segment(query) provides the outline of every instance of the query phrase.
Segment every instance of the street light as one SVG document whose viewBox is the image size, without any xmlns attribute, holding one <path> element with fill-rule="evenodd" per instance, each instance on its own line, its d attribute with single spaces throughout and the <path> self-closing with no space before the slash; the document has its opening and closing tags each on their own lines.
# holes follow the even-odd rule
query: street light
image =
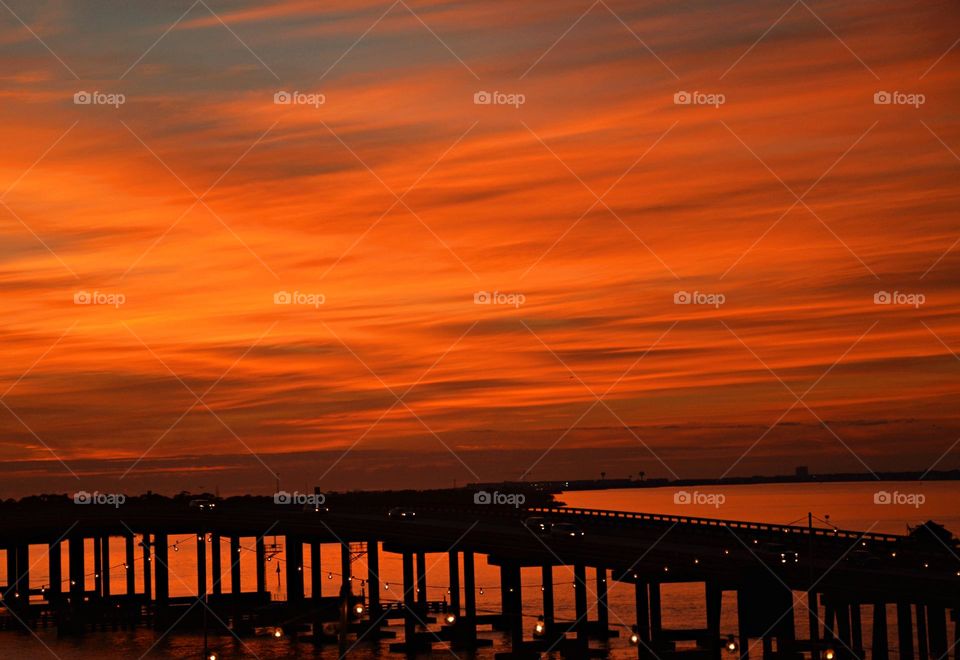
<svg viewBox="0 0 960 660">
<path fill-rule="evenodd" d="M 535 625 L 534 630 L 534 637 L 537 638 L 544 636 L 545 627 L 544 618 L 543 616 L 539 616 Z"/>
</svg>

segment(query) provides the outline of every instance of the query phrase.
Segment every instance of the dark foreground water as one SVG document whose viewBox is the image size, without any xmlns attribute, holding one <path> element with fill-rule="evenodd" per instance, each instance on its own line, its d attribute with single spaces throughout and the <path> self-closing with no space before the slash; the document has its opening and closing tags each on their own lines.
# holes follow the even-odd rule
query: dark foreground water
<svg viewBox="0 0 960 660">
<path fill-rule="evenodd" d="M 570 506 L 785 523 L 806 519 L 807 511 L 842 528 L 903 534 L 907 527 L 933 518 L 955 532 L 960 531 L 960 482 L 923 483 L 785 484 L 684 489 L 690 493 L 715 497 L 693 497 L 713 504 L 677 504 L 674 489 L 633 489 L 565 493 L 561 498 Z M 198 659 L 202 648 L 202 637 L 178 633 L 166 635 L 150 630 L 93 633 L 81 638 L 57 639 L 54 629 L 37 631 L 36 637 L 26 633 L 0 632 L 0 659 L 58 658 L 62 660 L 149 658 Z M 238 641 L 227 635 L 211 640 L 223 659 L 337 658 L 341 654 L 336 647 L 318 648 L 286 638 L 277 640 L 265 634 Z M 704 592 L 702 584 L 664 585 L 663 612 L 665 627 L 705 627 Z M 636 652 L 626 641 L 634 617 L 633 586 L 610 583 L 610 627 L 620 628 L 622 637 L 610 641 L 611 658 L 636 658 Z M 172 596 L 196 593 L 195 536 L 177 538 L 179 551 L 170 553 Z M 500 596 L 498 571 L 477 558 L 477 602 L 479 611 L 498 612 Z M 573 620 L 572 569 L 554 568 L 557 618 L 561 620 Z M 523 569 L 524 609 L 530 632 L 541 610 L 539 569 Z M 429 555 L 427 563 L 430 600 L 443 600 L 447 589 L 446 555 Z M 401 572 L 400 557 L 384 553 L 380 562 L 384 587 L 380 597 L 384 602 L 396 599 Z M 452 653 L 436 646 L 433 657 L 463 658 L 491 658 L 495 652 L 508 649 L 508 639 L 499 633 L 481 633 L 494 640 L 494 647 L 473 654 Z M 320 557 L 324 573 L 330 575 L 323 593 L 333 595 L 338 587 L 339 553 L 329 550 Z M 392 657 L 386 645 L 362 642 L 349 649 L 348 657 L 360 660 Z M 30 584 L 37 588 L 46 583 L 46 563 L 41 546 L 31 547 L 31 563 L 36 563 Z M 277 598 L 283 598 L 283 554 L 279 554 L 268 565 L 268 577 Z M 244 542 L 241 563 L 243 585 L 254 584 L 253 542 Z M 736 631 L 735 598 L 725 593 L 722 620 L 723 633 Z M 877 491 L 924 496 L 909 498 L 915 505 L 877 503 Z M 124 593 L 123 563 L 116 565 L 110 577 L 113 593 Z M 229 589 L 229 559 L 223 544 L 224 591 Z M 864 640 L 869 650 L 871 637 L 870 618 L 864 609 Z M 796 612 L 798 631 L 806 635 L 806 616 L 800 609 Z M 364 576 L 367 568 L 360 558 L 353 574 Z M 112 553 L 122 563 L 122 546 L 119 539 Z M 896 638 L 890 637 L 891 649 L 896 649 Z M 593 575 L 588 570 L 588 579 L 593 585 Z M 0 576 L 5 568 L 0 560 Z"/>
</svg>

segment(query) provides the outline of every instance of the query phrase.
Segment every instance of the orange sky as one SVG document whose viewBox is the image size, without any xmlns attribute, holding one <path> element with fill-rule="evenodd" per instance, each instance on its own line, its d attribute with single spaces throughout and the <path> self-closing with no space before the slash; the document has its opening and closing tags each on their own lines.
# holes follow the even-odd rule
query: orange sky
<svg viewBox="0 0 960 660">
<path fill-rule="evenodd" d="M 438 485 L 479 480 L 646 474 L 685 477 L 780 472 L 802 463 L 822 471 L 957 468 L 960 325 L 958 319 L 960 128 L 960 8 L 953 2 L 640 3 L 562 0 L 547 2 L 201 2 L 11 2 L 0 14 L 0 261 L 3 302 L 0 401 L 1 494 L 103 487 L 269 489 L 276 469 L 296 486 L 357 487 Z M 125 95 L 121 106 L 73 103 L 78 91 Z M 474 104 L 479 91 L 524 95 L 520 106 Z M 323 105 L 274 104 L 277 91 L 324 95 Z M 723 94 L 722 106 L 675 104 L 676 93 Z M 722 295 L 722 305 L 674 304 L 680 291 Z M 479 290 L 521 295 L 522 304 L 474 304 Z M 876 104 L 875 93 L 923 94 L 923 105 Z M 79 291 L 122 298 L 124 304 L 74 304 Z M 281 290 L 324 304 L 273 304 Z M 879 291 L 904 293 L 890 305 L 874 304 Z"/>
</svg>

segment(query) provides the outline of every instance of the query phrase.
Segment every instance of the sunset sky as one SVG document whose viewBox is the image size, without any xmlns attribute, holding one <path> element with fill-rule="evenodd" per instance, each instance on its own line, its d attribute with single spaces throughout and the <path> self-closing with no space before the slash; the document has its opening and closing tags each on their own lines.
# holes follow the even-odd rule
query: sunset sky
<svg viewBox="0 0 960 660">
<path fill-rule="evenodd" d="M 960 321 L 960 5 L 956 2 L 776 2 L 340 0 L 101 2 L 6 0 L 0 8 L 0 286 L 3 302 L 0 351 L 0 496 L 99 488 L 273 492 L 275 470 L 286 487 L 330 489 L 439 486 L 472 481 L 646 475 L 684 478 L 785 472 L 802 463 L 822 472 L 959 467 Z M 483 91 L 515 104 L 474 102 Z M 497 292 L 490 304 L 475 304 L 479 292 Z M 877 292 L 890 292 L 892 304 L 875 304 Z M 293 95 L 294 103 L 275 103 L 278 91 Z"/>
</svg>

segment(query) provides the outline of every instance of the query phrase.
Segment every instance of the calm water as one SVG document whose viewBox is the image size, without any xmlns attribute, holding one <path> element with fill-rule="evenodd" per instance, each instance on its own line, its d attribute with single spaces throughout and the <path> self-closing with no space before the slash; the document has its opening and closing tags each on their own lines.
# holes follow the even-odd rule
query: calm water
<svg viewBox="0 0 960 660">
<path fill-rule="evenodd" d="M 786 523 L 806 520 L 807 511 L 842 528 L 901 533 L 910 525 L 932 519 L 942 523 L 955 532 L 960 531 L 960 482 L 845 484 L 816 485 L 806 484 L 760 485 L 684 489 L 695 496 L 710 496 L 710 504 L 675 504 L 675 489 L 640 489 L 570 492 L 560 498 L 570 506 Z M 25 633 L 0 632 L 0 658 L 54 658 L 84 660 L 104 658 L 199 658 L 202 641 L 198 636 L 179 634 L 162 637 L 156 632 L 142 629 L 132 632 L 92 633 L 81 639 L 58 639 L 52 630 L 38 631 L 39 640 Z M 216 639 L 214 645 L 224 658 L 257 657 L 263 660 L 286 658 L 337 658 L 336 648 L 316 649 L 311 644 L 261 637 L 245 638 L 242 643 L 228 636 Z M 664 626 L 670 628 L 705 626 L 703 585 L 691 584 L 663 587 Z M 636 651 L 625 642 L 634 617 L 633 587 L 610 583 L 610 626 L 621 629 L 622 638 L 610 641 L 611 658 L 636 658 Z M 178 551 L 170 550 L 171 596 L 196 593 L 196 536 L 171 537 L 171 543 L 178 541 Z M 499 571 L 477 557 L 478 611 L 499 612 Z M 558 620 L 573 620 L 572 569 L 555 567 L 556 611 Z M 530 630 L 541 611 L 539 569 L 523 569 L 525 620 Z M 442 601 L 446 594 L 448 570 L 445 555 L 427 555 L 429 599 Z M 396 600 L 401 573 L 400 556 L 381 554 L 382 601 Z M 335 546 L 325 546 L 321 558 L 324 576 L 324 595 L 334 595 L 338 589 L 339 553 Z M 283 597 L 285 561 L 282 551 L 267 564 L 268 584 L 277 599 Z M 116 538 L 111 548 L 114 567 L 111 573 L 112 592 L 124 593 L 123 541 Z M 243 540 L 241 556 L 242 587 L 254 588 L 253 538 Z M 31 546 L 31 587 L 46 585 L 46 560 L 42 546 Z M 879 490 L 902 494 L 922 494 L 924 502 L 918 506 L 874 503 L 874 494 Z M 386 647 L 363 642 L 349 652 L 349 657 L 361 660 L 391 656 Z M 723 633 L 735 632 L 735 599 L 725 593 L 722 621 Z M 459 657 L 491 658 L 495 652 L 508 649 L 508 640 L 499 633 L 481 633 L 495 639 L 495 646 L 472 656 L 457 652 Z M 230 590 L 228 543 L 222 545 L 223 590 Z M 354 564 L 354 575 L 367 575 L 363 557 Z M 864 638 L 869 649 L 870 616 L 864 616 Z M 806 631 L 805 617 L 797 611 L 798 631 Z M 5 575 L 5 553 L 0 552 L 0 575 Z M 87 546 L 88 566 L 92 566 L 92 545 Z M 93 574 L 88 576 L 88 588 L 93 589 Z M 307 567 L 314 560 L 304 551 Z M 593 590 L 593 575 L 588 570 L 588 579 Z M 354 582 L 356 592 L 366 587 Z"/>
</svg>

